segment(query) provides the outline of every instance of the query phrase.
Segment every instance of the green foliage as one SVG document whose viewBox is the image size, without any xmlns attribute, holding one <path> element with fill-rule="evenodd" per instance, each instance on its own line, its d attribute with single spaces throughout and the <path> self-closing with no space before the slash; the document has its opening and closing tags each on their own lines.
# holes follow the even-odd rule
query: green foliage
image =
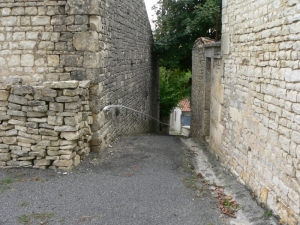
<svg viewBox="0 0 300 225">
<path fill-rule="evenodd" d="M 0 181 L 0 193 L 4 192 L 4 191 L 12 188 L 11 183 L 12 185 L 12 180 L 10 178 L 6 178 Z"/>
<path fill-rule="evenodd" d="M 171 111 L 174 107 L 176 107 L 180 100 L 184 99 L 186 97 L 190 96 L 190 90 L 191 92 L 190 84 L 191 72 L 184 72 L 178 69 L 175 69 L 169 70 L 161 66 L 160 71 L 160 110 L 161 108 L 160 115 L 161 113 L 160 118 L 164 120 L 164 119 L 168 118 L 169 115 Z"/>
<path fill-rule="evenodd" d="M 28 224 L 30 221 L 29 217 L 27 215 L 23 215 L 19 217 L 18 218 L 19 222 L 26 224 Z"/>
<path fill-rule="evenodd" d="M 272 210 L 267 210 L 265 211 L 264 212 L 264 213 L 262 217 L 264 219 L 269 219 L 272 215 L 273 214 Z"/>
<path fill-rule="evenodd" d="M 178 68 L 182 70 L 190 70 L 192 63 L 192 48 L 196 39 L 202 36 L 215 38 L 216 34 L 216 12 L 219 12 L 219 18 L 221 18 L 220 5 L 221 7 L 221 0 L 159 0 L 157 5 L 154 7 L 156 11 L 157 19 L 155 23 L 154 39 L 155 37 L 154 50 L 159 58 L 159 65 L 169 69 Z M 220 19 L 219 20 L 219 24 L 221 24 Z"/>
<path fill-rule="evenodd" d="M 21 216 L 18 217 L 19 222 L 25 224 L 32 224 L 35 220 L 39 221 L 39 224 L 48 224 L 49 221 L 55 217 L 55 214 L 53 213 L 31 213 L 33 214 L 25 215 L 25 214 Z M 61 219 L 58 221 L 62 221 Z"/>
<path fill-rule="evenodd" d="M 12 182 L 13 181 L 9 178 L 6 178 L 4 179 L 0 182 L 0 184 L 11 184 Z"/>
<path fill-rule="evenodd" d="M 160 106 L 161 112 L 161 119 L 166 119 L 169 115 L 171 110 L 184 98 L 190 95 L 190 83 L 191 73 L 185 71 L 191 71 L 192 63 L 192 49 L 196 39 L 200 37 L 208 37 L 215 38 L 216 34 L 216 14 L 219 13 L 219 23 L 221 28 L 221 4 L 222 0 L 159 0 L 157 4 L 154 8 L 156 11 L 157 19 L 155 22 L 154 41 L 154 51 L 159 59 L 159 64 L 161 68 L 160 73 L 160 90 L 161 102 Z"/>
</svg>

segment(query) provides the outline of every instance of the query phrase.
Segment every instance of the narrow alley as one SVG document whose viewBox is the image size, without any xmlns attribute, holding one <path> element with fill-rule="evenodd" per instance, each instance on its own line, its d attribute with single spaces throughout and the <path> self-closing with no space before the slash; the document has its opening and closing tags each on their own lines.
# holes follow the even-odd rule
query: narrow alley
<svg viewBox="0 0 300 225">
<path fill-rule="evenodd" d="M 148 134 L 130 137 L 122 137 L 115 140 L 101 155 L 92 154 L 71 172 L 59 172 L 52 170 L 16 169 L 0 170 L 0 190 L 1 212 L 0 224 L 6 225 L 21 224 L 68 224 L 147 225 L 214 225 L 237 224 L 276 224 L 275 219 L 263 220 L 264 210 L 259 208 L 251 198 L 247 205 L 241 204 L 237 213 L 238 219 L 234 220 L 223 214 L 217 206 L 218 201 L 207 180 L 202 184 L 195 175 L 193 161 L 202 154 L 197 153 L 195 144 L 191 144 L 190 139 L 181 139 L 174 136 L 152 135 Z M 250 194 L 246 189 L 239 189 L 247 199 Z M 202 171 L 205 176 L 209 176 L 209 167 L 206 172 L 202 167 Z M 221 168 L 213 162 L 215 171 Z M 245 210 L 249 213 L 245 215 L 239 212 Z M 227 183 L 234 189 L 234 182 Z M 189 149 L 189 144 L 195 151 Z"/>
</svg>

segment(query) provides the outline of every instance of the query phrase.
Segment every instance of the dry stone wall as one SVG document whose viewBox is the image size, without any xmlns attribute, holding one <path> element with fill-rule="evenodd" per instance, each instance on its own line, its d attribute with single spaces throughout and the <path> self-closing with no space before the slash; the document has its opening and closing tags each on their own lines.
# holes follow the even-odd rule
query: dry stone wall
<svg viewBox="0 0 300 225">
<path fill-rule="evenodd" d="M 300 4 L 298 0 L 266 0 L 262 1 L 248 0 L 243 1 L 223 0 L 223 27 L 222 44 L 223 62 L 220 79 L 224 94 L 219 122 L 217 124 L 220 128 L 218 132 L 211 132 L 210 143 L 219 156 L 224 165 L 244 183 L 251 188 L 260 201 L 272 209 L 275 214 L 280 216 L 282 222 L 295 225 L 300 223 L 300 74 L 300 28 Z M 220 145 L 213 145 L 221 135 Z"/>
<path fill-rule="evenodd" d="M 195 44 L 193 48 L 192 57 L 192 90 L 191 109 L 192 107 L 191 116 L 191 120 L 190 135 L 194 137 L 202 138 L 203 136 L 203 125 L 204 93 L 205 88 L 204 84 L 204 80 L 205 60 L 205 54 L 203 46 L 205 44 L 200 40 L 202 39 L 198 39 Z"/>
<path fill-rule="evenodd" d="M 151 53 L 151 48 L 153 40 L 151 30 L 143 0 L 91 0 L 87 1 L 75 0 L 50 0 L 46 1 L 28 0 L 1 0 L 0 5 L 0 81 L 13 78 L 22 78 L 24 84 L 32 84 L 39 85 L 46 81 L 91 80 L 90 97 L 90 104 L 94 120 L 92 127 L 93 134 L 91 144 L 93 151 L 101 151 L 116 135 L 147 132 L 156 127 L 148 118 L 122 110 L 112 110 L 108 114 L 102 111 L 104 106 L 112 104 L 121 104 L 157 118 L 158 114 L 158 74 Z"/>
<path fill-rule="evenodd" d="M 60 82 L 45 82 L 43 86 L 16 85 L 4 84 L 0 84 L 0 118 L 1 122 L 0 127 L 0 167 L 8 168 L 13 167 L 29 167 L 45 169 L 48 168 L 69 170 L 78 165 L 83 158 L 90 153 L 90 149 L 89 142 L 92 136 L 90 125 L 94 122 L 89 105 L 89 91 L 90 81 L 62 81 Z"/>
</svg>

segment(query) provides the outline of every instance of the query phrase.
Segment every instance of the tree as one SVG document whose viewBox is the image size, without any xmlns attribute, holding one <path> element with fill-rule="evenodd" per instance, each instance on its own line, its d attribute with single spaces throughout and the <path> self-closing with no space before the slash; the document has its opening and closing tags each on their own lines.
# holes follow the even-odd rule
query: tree
<svg viewBox="0 0 300 225">
<path fill-rule="evenodd" d="M 220 13 L 221 0 L 159 0 L 155 7 L 157 18 L 155 24 L 154 39 L 155 37 L 154 50 L 159 58 L 159 65 L 169 69 L 173 69 L 190 70 L 192 63 L 192 48 L 196 39 L 202 36 L 207 36 L 215 39 L 216 31 L 216 13 Z"/>
<path fill-rule="evenodd" d="M 214 38 L 216 34 L 216 14 L 220 12 L 221 0 L 159 0 L 157 5 L 154 7 L 156 11 L 157 19 L 155 22 L 154 39 L 154 50 L 159 59 L 160 73 L 160 99 L 161 119 L 165 120 L 168 118 L 171 111 L 183 98 L 190 96 L 191 84 L 192 50 L 195 40 L 202 36 L 206 36 Z"/>
<path fill-rule="evenodd" d="M 189 81 L 191 77 L 191 73 L 189 72 L 184 72 L 178 69 L 168 70 L 166 68 L 162 67 L 160 69 L 160 117 L 162 120 L 166 120 L 169 116 L 171 111 L 179 102 L 181 100 L 186 97 L 190 95 L 190 86 Z"/>
</svg>

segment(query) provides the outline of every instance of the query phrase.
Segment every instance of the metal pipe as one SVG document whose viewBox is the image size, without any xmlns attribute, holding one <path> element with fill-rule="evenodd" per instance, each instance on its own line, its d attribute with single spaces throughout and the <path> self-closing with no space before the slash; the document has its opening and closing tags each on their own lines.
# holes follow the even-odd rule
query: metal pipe
<svg viewBox="0 0 300 225">
<path fill-rule="evenodd" d="M 215 39 L 216 43 L 218 40 L 218 36 L 219 24 L 219 20 L 218 22 L 219 18 L 219 13 L 217 9 L 216 14 L 216 35 Z"/>
<path fill-rule="evenodd" d="M 121 105 L 107 105 L 109 106 L 105 106 L 103 109 L 103 111 L 107 111 L 111 108 L 123 108 L 139 113 L 152 119 L 160 123 L 160 124 L 170 126 L 170 124 L 168 124 L 164 123 L 153 117 L 149 115 L 143 113 L 134 109 Z"/>
</svg>

